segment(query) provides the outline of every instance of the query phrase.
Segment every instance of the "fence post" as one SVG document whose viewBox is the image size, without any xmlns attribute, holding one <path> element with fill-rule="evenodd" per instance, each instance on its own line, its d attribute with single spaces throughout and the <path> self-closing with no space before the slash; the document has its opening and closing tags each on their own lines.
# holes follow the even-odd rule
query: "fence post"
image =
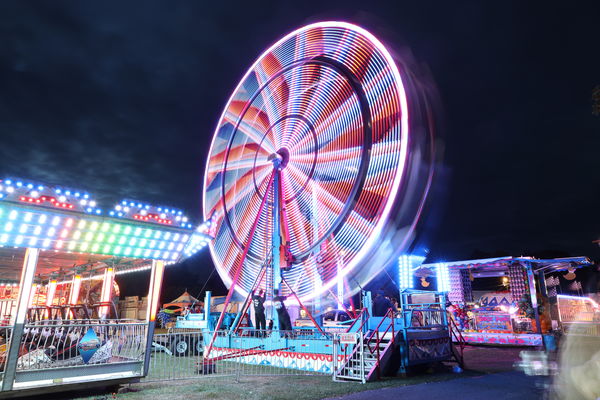
<svg viewBox="0 0 600 400">
<path fill-rule="evenodd" d="M 8 391 L 12 390 L 16 375 L 16 371 L 24 328 L 28 306 L 39 254 L 39 249 L 35 248 L 27 248 L 25 254 L 21 275 L 16 314 L 13 331 L 11 337 L 7 338 L 8 348 L 2 385 L 2 391 Z"/>
<path fill-rule="evenodd" d="M 143 376 L 147 376 L 149 371 L 151 353 L 154 334 L 155 322 L 156 315 L 165 266 L 165 262 L 162 260 L 152 260 L 152 264 L 151 275 L 148 298 L 148 306 L 146 314 L 147 331 L 146 334 L 146 345 L 144 357 L 143 372 Z"/>
</svg>

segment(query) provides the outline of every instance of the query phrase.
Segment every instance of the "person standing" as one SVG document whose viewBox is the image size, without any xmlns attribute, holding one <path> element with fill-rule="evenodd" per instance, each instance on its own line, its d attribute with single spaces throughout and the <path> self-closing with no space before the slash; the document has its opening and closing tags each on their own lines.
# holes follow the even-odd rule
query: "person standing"
<svg viewBox="0 0 600 400">
<path fill-rule="evenodd" d="M 386 316 L 387 312 L 391 307 L 396 313 L 396 307 L 394 307 L 390 300 L 386 297 L 384 295 L 383 291 L 378 291 L 374 300 L 373 301 L 372 311 L 374 317 L 381 317 Z"/>
<path fill-rule="evenodd" d="M 273 299 L 273 304 L 278 313 L 279 325 L 279 329 L 282 331 L 291 331 L 292 329 L 290 317 L 288 312 L 285 306 L 284 301 L 286 300 L 286 296 L 280 296 L 278 290 L 274 290 L 275 297 Z"/>
<path fill-rule="evenodd" d="M 252 300 L 254 308 L 255 320 L 255 325 L 256 329 L 261 330 L 266 330 L 266 319 L 265 312 L 264 303 L 266 299 L 266 295 L 262 289 L 258 292 L 258 296 L 253 290 Z"/>
</svg>

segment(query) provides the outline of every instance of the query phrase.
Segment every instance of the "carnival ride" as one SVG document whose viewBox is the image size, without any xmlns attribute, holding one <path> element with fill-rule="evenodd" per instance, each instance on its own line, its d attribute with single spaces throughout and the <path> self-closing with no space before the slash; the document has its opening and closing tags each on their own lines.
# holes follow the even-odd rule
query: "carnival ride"
<svg viewBox="0 0 600 400">
<path fill-rule="evenodd" d="M 3 342 L 0 347 L 1 397 L 32 394 L 40 391 L 61 390 L 79 384 L 104 384 L 138 379 L 147 373 L 159 292 L 165 265 L 202 246 L 210 238 L 204 233 L 205 225 L 195 232 L 181 211 L 129 200 L 120 202 L 106 217 L 89 194 L 81 191 L 12 179 L 0 180 L 0 279 L 5 284 L 0 286 L 0 336 Z M 113 297 L 118 297 L 118 287 L 114 281 L 116 276 L 150 269 L 151 275 L 146 314 L 141 318 L 126 319 L 118 316 Z"/>
<path fill-rule="evenodd" d="M 307 308 L 334 290 L 340 309 L 346 300 L 409 247 L 432 181 L 434 152 L 431 128 L 420 113 L 423 99 L 406 88 L 415 87 L 408 70 L 397 64 L 383 44 L 369 32 L 357 26 L 341 22 L 322 22 L 303 27 L 285 36 L 262 54 L 244 76 L 226 105 L 213 138 L 206 169 L 204 188 L 204 217 L 211 220 L 214 238 L 208 245 L 221 279 L 229 286 L 225 307 L 235 291 L 246 298 L 243 316 L 254 290 L 264 289 L 269 303 L 277 291 L 303 310 L 313 322 L 314 330 L 310 335 L 321 334 L 325 341 L 307 347 L 301 343 L 307 339 L 290 333 L 270 341 L 271 347 L 265 348 L 259 337 L 243 349 L 232 347 L 231 336 L 240 333 L 235 319 L 227 335 L 218 335 L 225 313 L 213 324 L 206 320 L 207 328 L 216 330 L 205 343 L 204 362 L 229 357 L 248 362 L 250 354 L 256 362 L 263 362 L 274 353 L 289 357 L 303 346 L 306 352 L 331 355 L 331 340 Z M 382 329 L 386 331 L 385 346 L 377 340 L 377 347 L 397 349 L 399 340 L 408 347 L 419 341 L 411 338 L 412 321 L 392 316 L 367 318 L 368 311 L 348 310 L 356 322 L 359 312 L 363 323 L 348 324 L 348 332 L 364 331 L 370 338 Z M 431 328 L 420 326 L 420 341 L 440 345 L 432 352 L 422 351 L 420 360 L 435 360 L 450 357 L 448 335 L 442 294 L 428 303 L 439 316 Z M 368 372 L 369 378 L 380 372 L 382 360 L 378 352 Z M 311 367 L 330 370 L 327 362 Z M 413 305 L 408 299 L 404 305 L 408 313 Z M 278 327 L 277 314 L 273 312 L 274 327 Z M 406 358 L 400 368 L 406 368 L 411 362 Z"/>
<path fill-rule="evenodd" d="M 591 299 L 582 295 L 576 296 L 561 293 L 558 274 L 565 272 L 563 280 L 576 287 L 576 270 L 594 265 L 587 257 L 576 257 L 553 259 L 538 259 L 531 257 L 500 257 L 494 258 L 417 265 L 406 270 L 407 280 L 414 284 L 414 277 L 418 276 L 420 271 L 438 271 L 430 274 L 436 276 L 437 284 L 440 289 L 448 292 L 448 297 L 452 304 L 452 313 L 460 334 L 455 336 L 455 340 L 463 339 L 466 343 L 523 346 L 538 346 L 547 345 L 554 347 L 553 333 L 567 334 L 574 326 L 592 336 L 600 336 L 600 313 L 596 303 Z M 480 278 L 499 278 L 504 277 L 508 289 L 502 296 L 487 298 L 475 299 L 473 293 L 473 282 Z"/>
</svg>

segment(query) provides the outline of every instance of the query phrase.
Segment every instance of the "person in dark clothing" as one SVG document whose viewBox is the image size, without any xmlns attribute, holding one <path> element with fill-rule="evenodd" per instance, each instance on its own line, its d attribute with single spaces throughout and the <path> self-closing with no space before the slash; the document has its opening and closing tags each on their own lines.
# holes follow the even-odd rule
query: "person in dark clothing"
<svg viewBox="0 0 600 400">
<path fill-rule="evenodd" d="M 392 303 L 388 298 L 384 297 L 383 292 L 379 291 L 373 301 L 372 310 L 373 316 L 378 317 L 382 317 L 386 315 L 387 311 L 391 308 L 395 311 L 397 311 L 396 307 Z"/>
<path fill-rule="evenodd" d="M 273 304 L 278 313 L 279 325 L 279 330 L 286 331 L 291 331 L 292 329 L 290 317 L 288 312 L 285 306 L 284 302 L 287 298 L 284 296 L 280 296 L 278 290 L 274 290 L 275 297 L 273 299 Z"/>
<path fill-rule="evenodd" d="M 261 330 L 266 330 L 266 321 L 264 303 L 266 299 L 266 293 L 265 295 L 262 289 L 258 292 L 258 296 L 253 290 L 252 300 L 254 308 L 255 318 L 255 325 L 256 329 Z"/>
</svg>

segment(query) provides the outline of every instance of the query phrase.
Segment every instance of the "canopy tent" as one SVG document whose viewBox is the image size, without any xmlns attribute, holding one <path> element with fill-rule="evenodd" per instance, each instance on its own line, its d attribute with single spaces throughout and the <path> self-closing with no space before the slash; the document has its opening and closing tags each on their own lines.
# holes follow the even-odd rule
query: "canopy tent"
<svg viewBox="0 0 600 400">
<path fill-rule="evenodd" d="M 162 308 L 166 308 L 174 306 L 182 309 L 191 306 L 192 304 L 199 305 L 203 305 L 203 303 L 191 295 L 186 290 L 184 293 L 169 303 L 164 304 Z"/>
<path fill-rule="evenodd" d="M 507 267 L 512 264 L 519 263 L 531 264 L 535 272 L 542 270 L 546 272 L 553 271 L 567 270 L 569 268 L 579 268 L 589 266 L 593 264 L 589 258 L 582 256 L 576 257 L 549 259 L 538 259 L 531 257 L 516 257 L 508 256 L 504 257 L 470 260 L 458 261 L 443 263 L 450 269 L 463 269 L 486 268 L 495 268 L 502 269 Z M 435 268 L 436 264 L 425 264 L 421 266 L 426 267 Z"/>
</svg>

